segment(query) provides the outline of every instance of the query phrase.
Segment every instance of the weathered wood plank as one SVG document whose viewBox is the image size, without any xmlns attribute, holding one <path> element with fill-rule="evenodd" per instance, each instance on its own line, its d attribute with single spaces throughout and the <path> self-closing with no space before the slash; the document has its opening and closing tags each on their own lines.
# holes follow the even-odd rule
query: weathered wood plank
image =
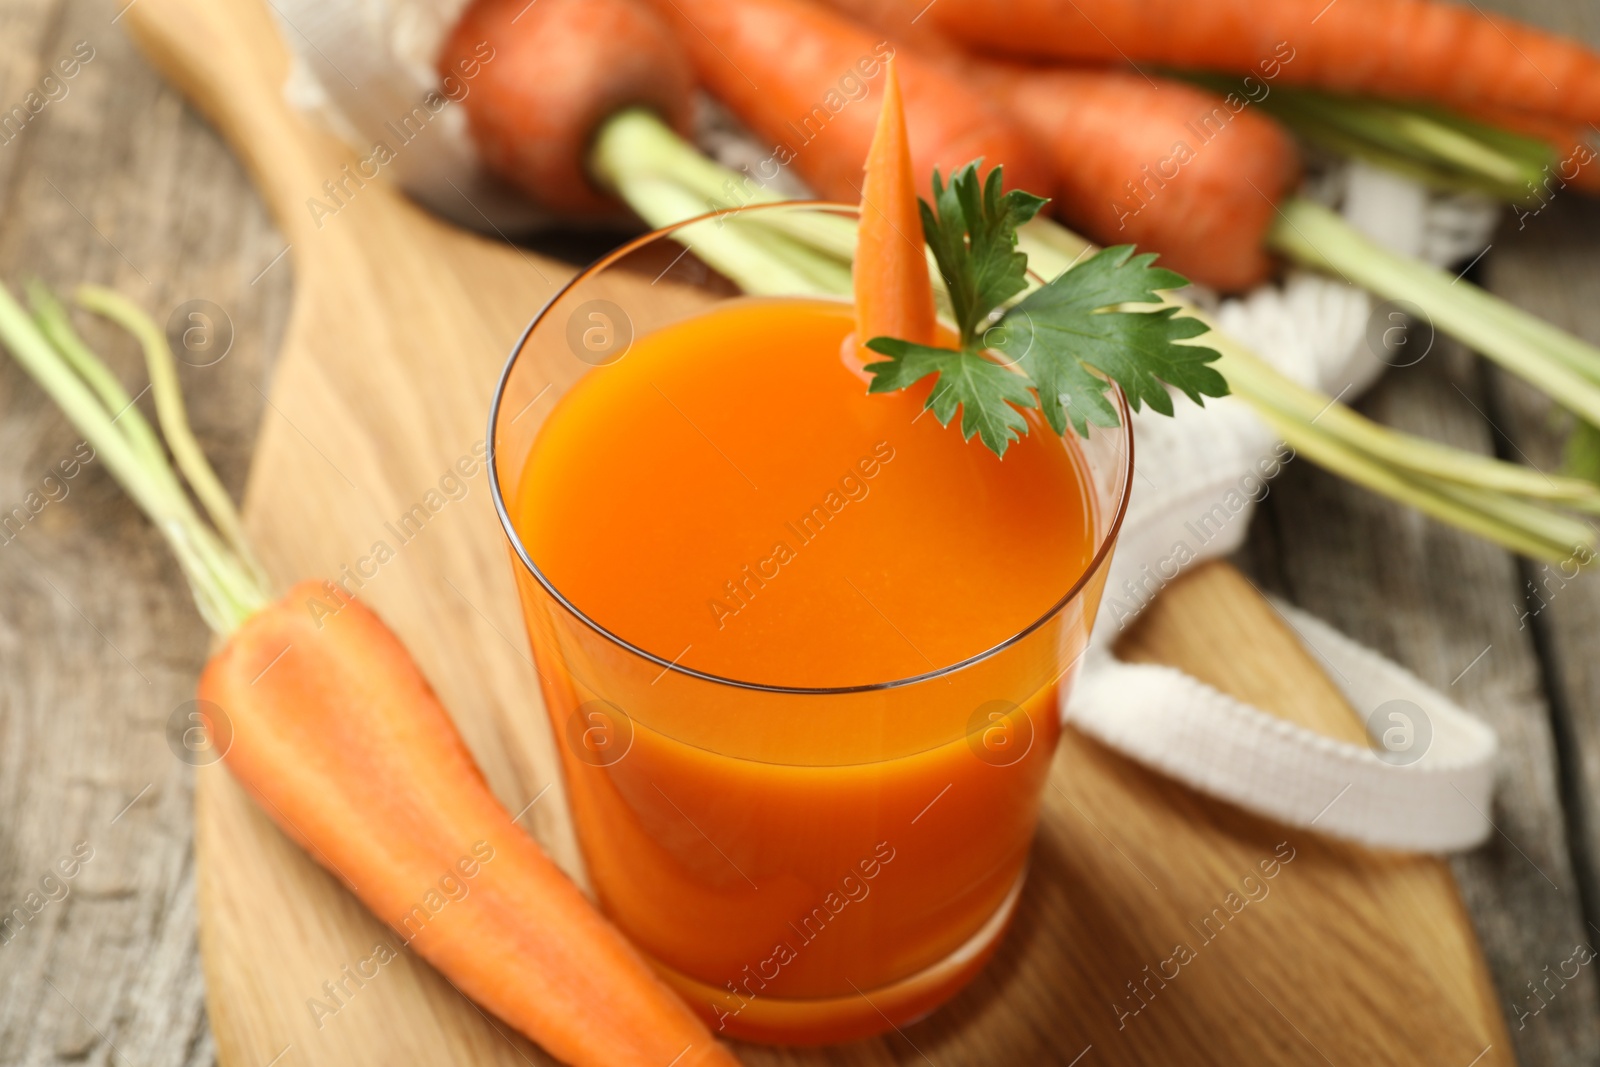
<svg viewBox="0 0 1600 1067">
<path fill-rule="evenodd" d="M 1567 582 L 1572 568 L 1519 561 L 1519 587 L 1514 601 L 1499 610 L 1530 634 L 1541 660 L 1541 683 L 1549 700 L 1568 842 L 1573 852 L 1575 880 L 1586 918 L 1578 937 L 1587 946 L 1600 946 L 1600 735 L 1600 675 L 1593 650 L 1595 635 L 1600 633 L 1600 588 L 1591 572 Z M 1593 299 L 1600 286 L 1595 250 L 1600 244 L 1600 205 L 1570 191 L 1557 195 L 1535 213 L 1519 212 L 1504 222 L 1482 270 L 1484 284 L 1517 305 L 1593 343 L 1600 343 L 1600 308 Z M 1553 418 L 1550 401 L 1501 370 L 1490 369 L 1485 407 L 1503 456 L 1553 471 L 1559 466 L 1559 443 L 1566 428 L 1559 417 Z M 1496 0 L 1492 7 L 1600 47 L 1600 4 L 1569 4 L 1560 0 Z M 1518 1012 L 1540 1012 L 1513 1023 L 1513 1028 L 1576 1026 L 1573 1048 L 1591 1062 L 1600 1056 L 1600 1015 L 1589 1009 L 1575 1019 L 1553 1016 L 1543 1006 L 1547 979 L 1533 976 L 1540 992 L 1512 983 Z M 1593 988 L 1566 987 L 1560 980 L 1548 985 L 1557 997 L 1593 996 Z"/>
<path fill-rule="evenodd" d="M 1529 636 L 1541 654 L 1564 781 L 1568 836 L 1587 913 L 1586 943 L 1600 943 L 1600 806 L 1600 660 L 1595 655 L 1595 635 L 1600 632 L 1600 584 L 1591 568 L 1578 575 L 1575 559 L 1563 565 L 1521 564 L 1518 588 L 1500 610 Z M 1488 275 L 1496 289 L 1523 306 L 1593 342 L 1600 341 L 1600 310 L 1592 297 L 1600 288 L 1600 273 L 1592 252 L 1600 238 L 1600 206 L 1568 196 L 1557 200 L 1518 231 L 1513 223 L 1501 233 L 1503 246 Z M 1497 383 L 1487 413 L 1495 421 L 1505 453 L 1551 472 L 1561 466 L 1560 442 L 1569 420 L 1546 397 L 1503 372 L 1495 371 Z M 1591 1024 L 1591 1039 L 1600 1043 L 1600 1024 Z"/>
<path fill-rule="evenodd" d="M 26 922 L 0 932 L 0 1062 L 199 1065 L 214 1062 L 196 946 L 192 827 L 192 771 L 168 750 L 167 719 L 191 694 L 209 641 L 162 543 L 96 463 L 60 469 L 74 457 L 78 436 L 9 360 L 0 362 L 0 511 L 48 500 L 37 514 L 0 532 L 0 825 L 0 910 L 22 907 Z M 282 245 L 253 192 L 224 146 L 143 63 L 112 19 L 114 4 L 14 0 L 0 6 L 0 113 L 22 103 L 60 59 L 93 53 L 39 113 L 0 147 L 0 278 L 13 287 L 33 273 L 64 289 L 87 279 L 114 286 L 161 313 L 193 297 L 213 300 L 231 317 L 237 341 L 221 363 L 183 370 L 197 432 L 230 488 L 241 487 L 263 402 L 258 392 L 285 315 L 290 277 L 282 267 L 250 283 Z M 124 338 L 86 322 L 86 335 L 131 382 L 144 377 L 136 351 Z M 57 865 L 79 844 L 92 856 L 65 879 Z"/>
<path fill-rule="evenodd" d="M 1585 940 L 1600 945 L 1600 719 L 1600 662 L 1594 654 L 1594 637 L 1600 630 L 1600 585 L 1591 571 L 1570 579 L 1573 567 L 1522 563 L 1514 598 L 1501 609 L 1529 634 L 1541 655 L 1564 779 L 1568 836 L 1587 913 Z M 1593 343 L 1600 343 L 1600 267 L 1593 252 L 1600 241 L 1600 205 L 1570 190 L 1560 190 L 1504 223 L 1482 271 L 1487 285 L 1517 305 Z M 1493 420 L 1501 453 L 1545 470 L 1557 470 L 1561 461 L 1560 442 L 1570 422 L 1549 399 L 1503 371 L 1494 370 L 1486 416 Z M 1576 36 L 1592 45 L 1600 44 L 1600 5 L 1563 3 L 1558 0 L 1497 0 L 1494 7 Z"/>
</svg>

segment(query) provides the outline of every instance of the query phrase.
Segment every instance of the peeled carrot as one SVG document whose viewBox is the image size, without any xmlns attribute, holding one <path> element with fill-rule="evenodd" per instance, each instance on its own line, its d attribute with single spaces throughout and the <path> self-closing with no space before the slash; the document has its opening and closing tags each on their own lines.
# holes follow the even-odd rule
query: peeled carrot
<svg viewBox="0 0 1600 1067">
<path fill-rule="evenodd" d="M 367 907 L 471 998 L 568 1063 L 655 1067 L 735 1063 L 688 1007 L 656 978 L 646 962 L 521 829 L 491 793 L 452 721 L 400 641 L 372 612 L 329 583 L 307 582 L 250 616 L 208 663 L 200 680 L 199 697 L 224 710 L 234 733 L 225 764 L 281 828 L 349 887 Z"/>
<path fill-rule="evenodd" d="M 589 149 L 602 122 L 632 105 L 653 109 L 672 127 L 686 131 L 691 119 L 693 73 L 665 23 L 641 0 L 478 0 L 468 7 L 440 51 L 436 65 L 441 75 L 461 77 L 469 67 L 476 72 L 471 91 L 462 100 L 471 133 L 483 163 L 546 207 L 569 213 L 596 213 L 615 209 L 617 202 L 595 186 L 586 168 Z"/>
<path fill-rule="evenodd" d="M 862 345 L 875 336 L 889 336 L 927 345 L 935 342 L 936 317 L 901 91 L 893 59 L 886 68 L 882 107 L 866 162 L 853 273 L 857 343 Z M 878 358 L 861 348 L 864 362 Z"/>
<path fill-rule="evenodd" d="M 889 42 L 836 14 L 798 0 L 653 0 L 657 9 L 673 24 L 701 82 L 770 145 L 775 164 L 792 164 L 821 197 L 852 204 L 860 199 L 862 169 L 876 125 L 875 109 L 864 102 L 882 83 L 884 61 L 895 52 Z M 1048 187 L 1049 171 L 1020 129 L 999 109 L 928 61 L 906 54 L 898 63 L 913 165 L 920 191 L 927 192 L 935 167 L 947 174 L 980 156 L 990 165 L 1003 162 L 1009 187 L 1034 190 Z"/>
<path fill-rule="evenodd" d="M 148 423 L 109 370 L 74 333 L 63 308 L 45 293 L 37 293 L 33 318 L 0 285 L 0 340 L 64 411 L 173 548 L 206 621 L 227 640 L 204 669 L 198 690 L 211 738 L 221 736 L 224 715 L 233 738 L 224 755 L 227 767 L 270 817 L 456 987 L 567 1063 L 592 1067 L 728 1067 L 737 1061 L 520 828 L 492 794 L 448 715 L 402 644 L 376 616 L 331 583 L 303 582 L 271 602 L 226 493 L 196 493 L 211 522 L 204 520 Z M 133 304 L 111 290 L 83 287 L 78 302 L 128 327 L 143 343 L 162 429 L 192 488 L 210 486 L 216 480 L 187 427 L 165 333 Z"/>
<path fill-rule="evenodd" d="M 910 19 L 926 6 L 922 18 L 962 45 L 1022 58 L 1152 64 L 1166 67 L 1259 75 L 1283 43 L 1295 54 L 1278 73 L 1283 82 L 1394 98 L 1427 100 L 1465 110 L 1486 106 L 1516 109 L 1582 122 L 1600 121 L 1600 55 L 1568 39 L 1465 5 L 1434 0 L 936 0 L 888 0 Z"/>
</svg>

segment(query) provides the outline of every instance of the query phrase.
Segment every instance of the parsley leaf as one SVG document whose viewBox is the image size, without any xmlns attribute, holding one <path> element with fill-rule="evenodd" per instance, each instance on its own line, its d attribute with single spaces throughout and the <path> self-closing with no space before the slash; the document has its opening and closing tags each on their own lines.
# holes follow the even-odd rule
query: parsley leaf
<svg viewBox="0 0 1600 1067">
<path fill-rule="evenodd" d="M 1047 200 L 1019 190 L 1004 191 L 999 166 L 980 183 L 977 160 L 958 170 L 946 186 L 936 170 L 932 181 L 933 203 L 920 202 L 924 233 L 946 286 L 958 333 L 958 348 L 939 348 L 881 336 L 866 341 L 866 347 L 887 357 L 864 368 L 873 376 L 869 393 L 902 390 L 931 375 L 937 378 L 925 403 L 947 427 L 960 408 L 964 438 L 976 436 L 999 457 L 1030 427 L 1024 413 L 1038 406 L 1053 431 L 1064 434 L 1068 425 L 1087 437 L 1090 425 L 1117 426 L 1117 410 L 1107 395 L 1113 381 L 1122 387 L 1134 411 L 1146 404 L 1163 415 L 1174 413 L 1168 384 L 1197 402 L 1228 394 L 1227 382 L 1209 363 L 1220 357 L 1214 350 L 1185 342 L 1206 333 L 1205 325 L 1169 306 L 1151 310 L 1128 310 L 1128 305 L 1161 305 L 1160 292 L 1188 284 L 1180 274 L 1153 266 L 1154 254 L 1135 255 L 1132 245 L 1106 249 L 1066 271 L 995 319 L 993 312 L 1027 288 L 1027 255 L 1017 250 L 1017 228 L 1034 217 Z"/>
<path fill-rule="evenodd" d="M 867 347 L 890 357 L 890 362 L 869 365 L 875 376 L 868 389 L 871 394 L 904 389 L 932 373 L 939 377 L 926 402 L 942 425 L 949 426 L 959 404 L 963 414 L 961 428 L 964 438 L 970 440 L 976 433 L 985 445 L 1002 457 L 1010 443 L 1018 439 L 1018 431 L 1027 432 L 1027 423 L 1015 405 L 1031 409 L 1036 403 L 1028 379 L 978 353 L 926 346 L 880 336 L 869 341 Z"/>
<path fill-rule="evenodd" d="M 1023 299 L 1000 319 L 1000 329 L 991 333 L 994 348 L 1013 359 L 1035 383 L 1047 421 L 1056 432 L 1064 433 L 1069 420 L 1080 435 L 1086 435 L 1088 423 L 1116 426 L 1116 413 L 1104 395 L 1107 377 L 1121 385 L 1134 411 L 1146 403 L 1163 415 L 1173 415 L 1172 399 L 1162 382 L 1178 388 L 1199 405 L 1205 396 L 1226 396 L 1227 382 L 1209 363 L 1219 357 L 1211 348 L 1177 343 L 1208 332 L 1204 324 L 1194 318 L 1177 318 L 1176 306 L 1149 311 L 1116 310 L 1118 305 L 1160 304 L 1158 292 L 1188 284 L 1180 274 L 1152 266 L 1155 254 L 1134 255 L 1133 245 L 1104 249 Z"/>
<path fill-rule="evenodd" d="M 995 167 L 980 188 L 977 160 L 954 173 L 947 187 L 936 170 L 932 182 L 934 205 L 920 200 L 923 228 L 942 277 L 946 280 L 962 347 L 975 343 L 982 327 L 993 310 L 1026 288 L 1026 255 L 1016 250 L 1018 227 L 1034 217 L 1047 200 L 1020 190 L 1002 191 L 1002 167 Z"/>
</svg>

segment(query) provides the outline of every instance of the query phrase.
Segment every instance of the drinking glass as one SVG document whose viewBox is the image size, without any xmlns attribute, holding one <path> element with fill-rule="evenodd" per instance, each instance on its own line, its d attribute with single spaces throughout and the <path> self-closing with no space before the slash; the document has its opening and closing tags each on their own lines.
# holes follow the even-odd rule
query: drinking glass
<svg viewBox="0 0 1600 1067">
<path fill-rule="evenodd" d="M 762 296 L 848 294 L 853 207 L 794 202 L 716 213 L 639 238 L 580 273 L 536 315 L 508 360 L 489 415 L 491 480 L 584 859 L 599 906 L 719 1034 L 784 1043 L 822 1043 L 863 1037 L 919 1018 L 956 993 L 990 958 L 1016 906 L 1059 732 L 1059 706 L 1089 639 L 1132 479 L 1132 442 L 1126 401 L 1112 388 L 1122 425 L 1067 442 L 1080 453 L 1093 525 L 1092 563 L 1042 617 L 995 646 L 943 669 L 861 685 L 808 689 L 707 674 L 678 663 L 679 649 L 635 647 L 586 614 L 541 572 L 513 518 L 526 460 L 554 403 L 584 375 L 607 373 L 639 336 L 759 290 Z M 757 243 L 787 256 L 785 270 L 754 269 Z M 556 510 L 530 521 L 581 524 L 586 517 Z"/>
</svg>

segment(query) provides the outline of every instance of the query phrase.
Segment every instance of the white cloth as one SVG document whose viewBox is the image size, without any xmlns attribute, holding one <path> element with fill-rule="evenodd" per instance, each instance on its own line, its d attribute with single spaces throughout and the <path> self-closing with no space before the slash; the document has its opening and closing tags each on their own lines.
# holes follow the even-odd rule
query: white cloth
<svg viewBox="0 0 1600 1067">
<path fill-rule="evenodd" d="M 1087 733 L 1178 780 L 1265 816 L 1376 846 L 1432 851 L 1469 848 L 1488 834 L 1496 740 L 1488 727 L 1396 665 L 1294 609 L 1282 607 L 1359 713 L 1379 712 L 1379 728 L 1429 734 L 1416 760 L 1332 740 L 1237 701 L 1172 668 L 1121 663 L 1107 651 L 1116 635 L 1186 560 L 1222 556 L 1241 544 L 1252 510 L 1288 455 L 1266 425 L 1240 400 L 1227 398 L 1200 408 L 1179 404 L 1177 418 L 1136 416 L 1138 474 L 1091 650 L 1063 715 Z M 436 88 L 431 59 L 466 0 L 275 0 L 274 8 L 297 60 L 285 93 L 363 152 L 384 136 L 384 126 Z M 1365 343 L 1371 306 L 1366 293 L 1322 276 L 1291 270 L 1284 282 L 1211 305 L 1220 326 L 1294 379 L 1348 400 L 1372 382 L 1384 365 Z M 1400 252 L 1444 265 L 1484 249 L 1496 212 L 1476 197 L 1432 195 L 1408 180 L 1356 163 L 1326 171 L 1307 187 L 1371 237 Z M 476 164 L 459 108 L 446 108 L 427 145 L 399 153 L 395 176 L 419 202 L 466 226 L 523 230 L 543 220 Z M 702 109 L 702 148 L 735 168 L 760 156 L 715 107 Z"/>
<path fill-rule="evenodd" d="M 1238 701 L 1172 667 L 1118 661 L 1096 644 L 1068 701 L 1068 720 L 1106 744 L 1194 788 L 1275 820 L 1380 847 L 1437 852 L 1462 848 L 1481 841 L 1491 828 L 1488 816 L 1497 741 L 1492 730 L 1402 668 L 1305 613 L 1274 602 L 1355 708 L 1376 710 L 1379 734 L 1393 732 L 1401 759 L 1409 746 L 1421 751 L 1414 762 L 1398 765 L 1379 757 L 1373 747 L 1335 740 Z"/>
<path fill-rule="evenodd" d="M 376 143 L 401 144 L 393 128 L 439 87 L 433 59 L 468 0 L 273 0 L 272 7 L 293 57 L 284 95 L 292 105 L 310 114 L 365 157 Z M 412 197 L 439 215 L 476 230 L 491 226 L 518 233 L 552 221 L 508 185 L 479 165 L 461 107 L 449 102 L 433 115 L 417 141 L 400 146 L 385 169 Z"/>
</svg>

